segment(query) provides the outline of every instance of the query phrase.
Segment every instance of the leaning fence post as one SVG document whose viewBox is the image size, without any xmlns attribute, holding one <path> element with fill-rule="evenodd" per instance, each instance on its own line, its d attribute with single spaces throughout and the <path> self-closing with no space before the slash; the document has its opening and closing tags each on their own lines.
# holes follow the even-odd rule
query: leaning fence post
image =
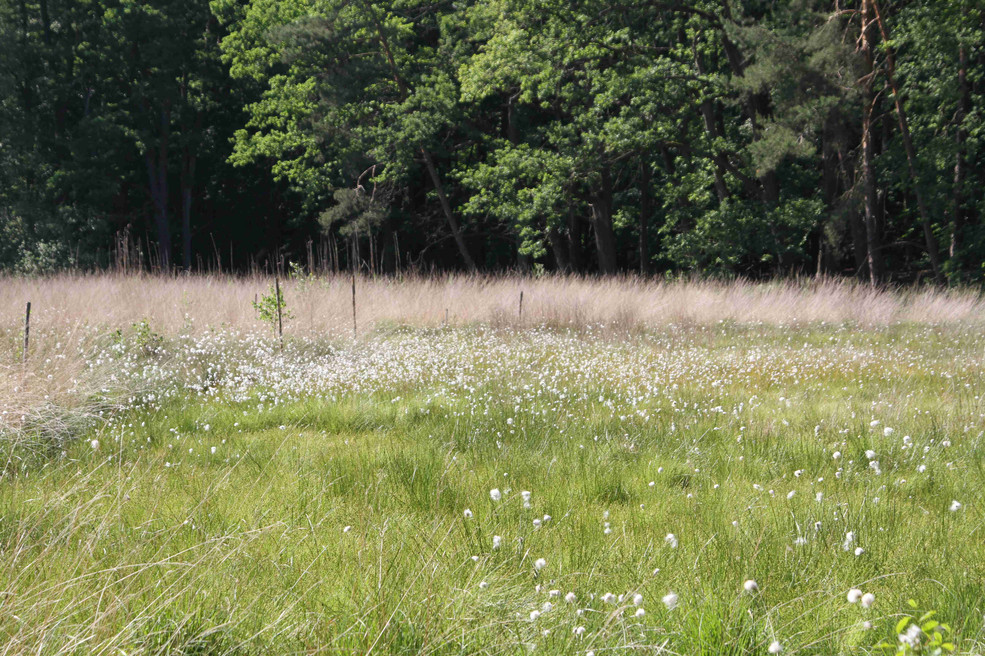
<svg viewBox="0 0 985 656">
<path fill-rule="evenodd" d="M 523 291 L 521 290 L 519 298 L 518 319 L 518 321 L 522 321 L 523 299 Z"/>
<path fill-rule="evenodd" d="M 28 357 L 29 341 L 30 322 L 31 302 L 27 302 L 26 309 L 24 338 L 23 361 L 26 363 Z"/>
</svg>

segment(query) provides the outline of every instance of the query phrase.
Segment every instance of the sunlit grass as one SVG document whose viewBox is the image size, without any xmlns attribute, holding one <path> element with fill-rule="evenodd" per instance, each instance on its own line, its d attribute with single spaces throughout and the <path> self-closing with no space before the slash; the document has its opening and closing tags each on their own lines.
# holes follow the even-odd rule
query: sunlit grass
<svg viewBox="0 0 985 656">
<path fill-rule="evenodd" d="M 867 653 L 883 638 L 896 643 L 895 623 L 910 597 L 938 611 L 968 653 L 981 648 L 985 543 L 981 538 L 984 494 L 982 340 L 971 328 L 900 326 L 863 330 L 843 326 L 755 327 L 722 325 L 608 338 L 547 330 L 390 330 L 357 345 L 294 340 L 282 356 L 273 345 L 222 334 L 200 339 L 166 338 L 156 353 L 126 335 L 106 352 L 115 387 L 106 382 L 107 413 L 70 441 L 38 451 L 34 442 L 7 443 L 0 497 L 0 628 L 7 653 L 558 653 L 755 654 L 777 641 L 785 653 Z M 871 609 L 845 598 L 851 587 L 876 595 Z M 673 591 L 679 601 L 672 610 L 661 601 Z M 758 592 L 743 592 L 747 579 L 756 580 Z"/>
</svg>

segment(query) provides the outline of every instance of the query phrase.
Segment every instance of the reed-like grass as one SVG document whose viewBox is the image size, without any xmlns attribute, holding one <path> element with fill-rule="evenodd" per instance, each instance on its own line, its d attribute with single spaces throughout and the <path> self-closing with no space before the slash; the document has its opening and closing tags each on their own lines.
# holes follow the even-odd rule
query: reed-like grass
<svg viewBox="0 0 985 656">
<path fill-rule="evenodd" d="M 935 323 L 984 322 L 985 302 L 976 290 L 942 290 L 932 287 L 879 290 L 865 285 L 830 279 L 766 283 L 701 281 L 671 282 L 633 277 L 602 278 L 547 276 L 542 277 L 450 275 L 431 277 L 357 279 L 357 321 L 363 332 L 383 322 L 425 326 L 474 324 L 580 326 L 594 324 L 643 329 L 673 324 L 729 322 L 779 324 L 822 322 L 832 323 L 853 322 L 861 326 L 883 326 L 898 322 Z M 32 301 L 36 330 L 70 331 L 82 325 L 125 326 L 144 320 L 164 333 L 179 331 L 193 323 L 199 326 L 229 326 L 242 330 L 258 327 L 251 304 L 257 294 L 264 294 L 274 279 L 214 276 L 162 277 L 107 275 L 65 275 L 42 278 L 0 278 L 0 324 L 8 332 L 21 326 L 26 301 Z M 282 281 L 287 302 L 295 316 L 289 325 L 290 332 L 345 336 L 351 332 L 351 290 L 348 276 Z M 524 292 L 523 317 L 518 316 L 520 291 Z"/>
</svg>

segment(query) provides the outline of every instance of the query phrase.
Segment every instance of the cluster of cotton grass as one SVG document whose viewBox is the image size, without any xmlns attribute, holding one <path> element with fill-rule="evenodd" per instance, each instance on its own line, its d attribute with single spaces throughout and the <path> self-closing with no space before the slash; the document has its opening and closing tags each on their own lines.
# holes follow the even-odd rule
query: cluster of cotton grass
<svg viewBox="0 0 985 656">
<path fill-rule="evenodd" d="M 440 326 L 550 327 L 575 330 L 597 327 L 605 334 L 670 330 L 683 326 L 713 326 L 720 322 L 757 326 L 784 326 L 823 323 L 882 328 L 901 323 L 977 327 L 983 322 L 983 300 L 972 291 L 942 291 L 928 288 L 892 292 L 831 280 L 761 284 L 713 281 L 668 283 L 655 279 L 622 278 L 443 276 L 359 279 L 357 326 L 361 336 L 370 335 L 382 325 Z M 144 323 L 168 339 L 194 331 L 218 330 L 233 335 L 270 333 L 257 319 L 250 302 L 267 289 L 271 279 L 204 276 L 172 277 L 105 275 L 62 275 L 45 278 L 0 277 L 0 426 L 17 429 L 26 416 L 37 426 L 57 408 L 81 408 L 92 387 L 102 390 L 101 382 L 82 375 L 97 343 L 108 334 Z M 287 326 L 288 336 L 319 340 L 349 337 L 352 325 L 349 278 L 331 277 L 282 282 L 293 318 Z M 26 364 L 22 351 L 25 302 L 32 301 L 31 343 Z M 516 311 L 519 292 L 525 291 L 523 315 Z"/>
<path fill-rule="evenodd" d="M 556 581 L 548 577 L 548 559 L 538 556 L 532 563 L 533 573 L 532 590 L 527 603 L 529 609 L 516 612 L 518 621 L 527 621 L 544 637 L 550 636 L 552 631 L 567 628 L 578 641 L 588 645 L 584 651 L 585 656 L 595 656 L 596 650 L 590 646 L 596 642 L 602 644 L 616 622 L 624 632 L 663 632 L 659 627 L 645 627 L 643 623 L 647 614 L 644 595 L 634 589 L 619 594 L 600 590 L 577 593 L 572 590 L 565 592 L 555 587 Z M 781 654 L 787 649 L 773 628 L 770 618 L 770 610 L 762 598 L 763 592 L 755 579 L 746 579 L 734 593 L 737 600 L 743 597 L 750 599 L 747 610 L 750 616 L 763 615 L 765 635 L 763 645 L 768 654 Z M 689 602 L 671 589 L 659 599 L 668 620 L 674 612 L 685 612 Z M 875 594 L 853 587 L 846 595 L 848 604 L 858 605 L 866 611 L 872 610 L 876 600 Z M 498 513 L 500 504 L 510 505 L 509 490 L 491 488 L 488 495 Z M 597 634 L 587 628 L 585 620 L 594 616 L 608 618 L 597 629 Z M 667 534 L 664 540 L 665 548 L 676 549 L 681 545 L 676 534 Z M 532 508 L 532 492 L 525 490 L 520 492 L 523 508 L 528 510 Z M 489 595 L 495 592 L 488 580 L 478 582 L 478 590 Z M 491 544 L 493 552 L 503 547 L 503 536 L 494 535 Z M 899 635 L 902 643 L 913 644 L 915 639 L 911 632 Z M 874 629 L 873 620 L 867 619 L 860 623 L 861 629 L 868 631 Z M 476 516 L 468 508 L 464 514 L 465 521 L 471 520 Z M 536 649 L 536 643 L 529 643 L 530 649 Z"/>
</svg>

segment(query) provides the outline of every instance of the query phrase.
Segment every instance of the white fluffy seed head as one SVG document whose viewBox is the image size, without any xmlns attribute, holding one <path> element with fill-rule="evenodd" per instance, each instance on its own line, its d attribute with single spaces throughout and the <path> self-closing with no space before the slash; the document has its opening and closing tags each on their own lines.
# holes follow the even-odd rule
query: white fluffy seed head
<svg viewBox="0 0 985 656">
<path fill-rule="evenodd" d="M 492 488 L 489 493 L 492 500 L 497 502 L 501 500 L 502 496 L 501 491 L 497 488 Z"/>
<path fill-rule="evenodd" d="M 535 561 L 534 566 L 536 570 L 540 570 L 544 568 L 545 567 L 547 563 L 545 559 L 543 558 L 539 558 Z"/>
<path fill-rule="evenodd" d="M 847 597 L 848 602 L 854 604 L 859 602 L 863 595 L 862 591 L 856 588 L 854 588 L 849 590 Z"/>
<path fill-rule="evenodd" d="M 872 593 L 865 593 L 861 598 L 861 605 L 865 608 L 871 608 L 875 601 L 875 595 Z"/>
<path fill-rule="evenodd" d="M 744 581 L 743 588 L 747 593 L 753 593 L 758 591 L 759 587 L 756 581 L 752 579 Z"/>
<path fill-rule="evenodd" d="M 678 595 L 671 591 L 666 595 L 662 597 L 662 601 L 668 610 L 673 610 L 678 605 L 679 599 Z"/>
</svg>

